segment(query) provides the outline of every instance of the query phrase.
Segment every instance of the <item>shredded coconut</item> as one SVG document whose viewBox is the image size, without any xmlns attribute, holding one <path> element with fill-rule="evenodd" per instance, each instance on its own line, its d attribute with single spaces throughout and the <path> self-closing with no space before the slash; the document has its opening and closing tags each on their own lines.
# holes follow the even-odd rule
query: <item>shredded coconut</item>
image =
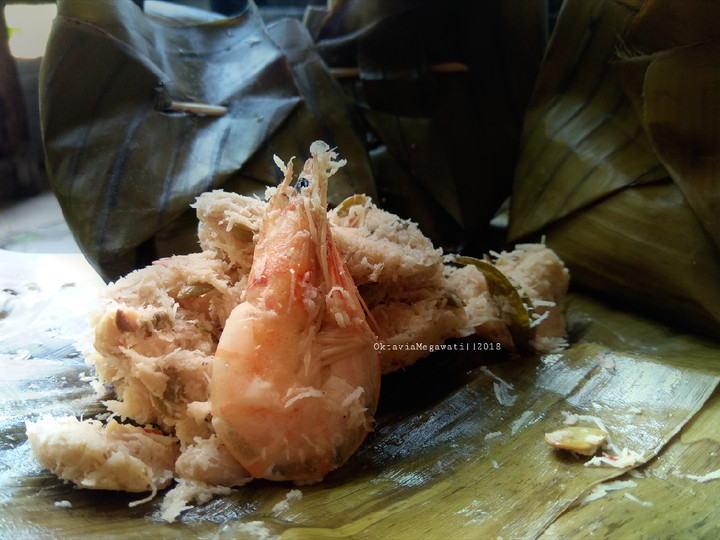
<svg viewBox="0 0 720 540">
<path fill-rule="evenodd" d="M 491 372 L 486 366 L 481 366 L 481 371 L 494 379 L 493 387 L 497 399 L 500 404 L 504 406 L 512 406 L 516 401 L 518 396 L 509 394 L 515 388 L 512 384 L 505 381 Z"/>
<path fill-rule="evenodd" d="M 546 311 L 540 314 L 533 312 L 531 315 L 530 327 L 533 328 L 539 325 L 550 316 L 550 311 Z"/>
<path fill-rule="evenodd" d="M 643 506 L 653 506 L 655 505 L 651 502 L 647 501 L 643 501 L 637 498 L 637 497 L 630 493 L 625 493 L 624 496 L 628 499 L 632 501 L 640 504 Z"/>
<path fill-rule="evenodd" d="M 289 389 L 287 393 L 286 397 L 292 395 L 284 405 L 284 408 L 288 408 L 297 401 L 302 399 L 309 398 L 320 398 L 324 397 L 325 393 L 324 392 L 313 387 L 303 387 L 301 388 Z"/>
<path fill-rule="evenodd" d="M 183 479 L 179 479 L 177 485 L 165 494 L 160 510 L 162 519 L 168 522 L 173 522 L 181 513 L 194 507 L 189 503 L 194 500 L 199 504 L 203 504 L 209 501 L 216 495 L 227 495 L 233 492 L 231 488 L 224 486 L 214 486 L 198 481 Z"/>
<path fill-rule="evenodd" d="M 606 465 L 611 467 L 622 468 L 633 467 L 643 462 L 644 459 L 642 455 L 627 448 L 623 448 L 619 455 L 604 454 L 601 456 L 596 456 L 585 463 L 585 466 L 589 466 L 593 465 L 598 466 Z"/>
<path fill-rule="evenodd" d="M 343 408 L 348 406 L 354 401 L 358 400 L 361 395 L 364 391 L 364 387 L 358 386 L 347 396 L 345 398 L 341 404 Z"/>
<path fill-rule="evenodd" d="M 688 474 L 684 477 L 700 483 L 704 483 L 712 480 L 716 480 L 720 479 L 720 469 L 702 475 L 698 475 Z"/>
<path fill-rule="evenodd" d="M 283 500 L 275 504 L 272 509 L 272 513 L 281 513 L 289 510 L 290 502 L 296 500 L 300 500 L 302 497 L 302 491 L 295 489 L 288 491 Z"/>
<path fill-rule="evenodd" d="M 623 481 L 617 481 L 604 483 L 597 485 L 581 502 L 581 504 L 586 504 L 604 497 L 610 492 L 625 489 L 637 487 L 638 484 L 632 480 Z"/>
</svg>

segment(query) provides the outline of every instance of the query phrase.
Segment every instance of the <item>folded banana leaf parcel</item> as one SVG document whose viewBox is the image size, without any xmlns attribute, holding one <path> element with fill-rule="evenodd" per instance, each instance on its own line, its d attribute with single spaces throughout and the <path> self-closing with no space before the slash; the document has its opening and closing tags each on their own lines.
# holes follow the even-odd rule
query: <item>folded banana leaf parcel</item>
<svg viewBox="0 0 720 540">
<path fill-rule="evenodd" d="M 526 113 L 522 145 L 513 190 L 509 240 L 543 236 L 567 263 L 577 284 L 625 302 L 626 306 L 720 338 L 720 72 L 720 9 L 717 3 L 698 1 L 633 0 L 588 2 L 573 0 L 564 2 Z"/>
<path fill-rule="evenodd" d="M 329 202 L 332 207 L 354 193 L 364 193 L 393 212 L 416 221 L 437 245 L 457 249 L 488 246 L 488 223 L 510 191 L 523 111 L 545 46 L 543 1 L 513 3 L 512 10 L 498 0 L 476 4 L 463 1 L 379 2 L 336 1 L 312 29 L 296 19 L 281 19 L 266 25 L 252 1 L 237 16 L 225 17 L 202 10 L 180 11 L 163 2 L 146 2 L 144 11 L 130 0 L 61 0 L 41 71 L 41 116 L 48 174 L 68 223 L 86 257 L 106 280 L 114 279 L 161 256 L 196 251 L 195 217 L 188 207 L 203 192 L 218 188 L 245 194 L 261 194 L 280 180 L 271 156 L 303 156 L 312 140 L 323 140 L 339 150 L 348 163 L 330 185 Z M 497 102 L 493 107 L 478 106 L 477 94 Z M 498 51 L 491 65 L 486 50 Z"/>
<path fill-rule="evenodd" d="M 41 69 L 42 134 L 50 180 L 72 232 L 87 258 L 105 279 L 115 279 L 162 256 L 197 251 L 196 219 L 189 206 L 199 194 L 218 187 L 246 194 L 262 194 L 266 186 L 278 184 L 280 177 L 273 164 L 272 154 L 290 157 L 304 154 L 310 141 L 326 136 L 341 148 L 350 165 L 336 177 L 330 199 L 335 203 L 358 191 L 376 196 L 365 152 L 351 128 L 351 115 L 335 82 L 311 46 L 309 35 L 299 21 L 285 20 L 267 28 L 251 2 L 242 14 L 229 18 L 201 10 L 181 11 L 181 15 L 163 3 L 147 2 L 145 12 L 130 0 L 67 0 L 58 2 L 58 12 Z M 307 99 L 311 91 L 324 99 Z"/>
</svg>

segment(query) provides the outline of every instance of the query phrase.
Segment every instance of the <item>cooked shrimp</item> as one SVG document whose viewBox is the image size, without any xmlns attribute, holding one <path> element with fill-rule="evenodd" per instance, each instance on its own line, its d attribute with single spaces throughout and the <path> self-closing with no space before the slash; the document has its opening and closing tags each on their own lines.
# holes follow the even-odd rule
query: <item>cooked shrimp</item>
<svg viewBox="0 0 720 540">
<path fill-rule="evenodd" d="M 345 161 L 333 161 L 336 156 L 326 144 L 318 141 L 311 146 L 312 158 L 308 160 L 295 186 L 290 185 L 293 173 L 292 161 L 286 166 L 276 159 L 285 176 L 269 203 L 264 215 L 243 302 L 233 310 L 222 332 L 214 359 L 211 386 L 213 425 L 218 436 L 233 456 L 256 478 L 305 482 L 320 480 L 328 472 L 345 463 L 362 442 L 371 428 L 379 394 L 380 370 L 375 335 L 367 321 L 363 303 L 342 258 L 332 239 L 327 220 L 326 196 L 328 179 Z"/>
</svg>

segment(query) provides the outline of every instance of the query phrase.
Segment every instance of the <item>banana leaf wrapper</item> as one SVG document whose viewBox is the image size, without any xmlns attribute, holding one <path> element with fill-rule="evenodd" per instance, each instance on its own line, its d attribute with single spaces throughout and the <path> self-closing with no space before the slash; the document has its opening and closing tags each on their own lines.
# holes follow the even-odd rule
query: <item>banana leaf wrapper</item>
<svg viewBox="0 0 720 540">
<path fill-rule="evenodd" d="M 417 221 L 427 236 L 447 251 L 482 254 L 495 239 L 489 232 L 489 222 L 504 200 L 509 196 L 523 113 L 546 44 L 544 1 L 516 2 L 414 1 L 345 0 L 334 3 L 320 23 L 311 24 L 319 53 L 341 81 L 348 99 L 363 116 L 377 186 L 384 208 Z"/>
<path fill-rule="evenodd" d="M 308 142 L 322 137 L 330 144 L 342 147 L 343 156 L 351 163 L 331 184 L 330 199 L 338 202 L 355 191 L 375 194 L 367 153 L 354 136 L 351 114 L 346 114 L 341 91 L 312 49 L 312 40 L 303 28 L 288 22 L 276 28 L 272 37 L 251 1 L 243 13 L 230 19 L 200 10 L 184 11 L 177 7 L 147 14 L 129 0 L 61 0 L 41 70 L 41 101 L 43 137 L 50 180 L 70 227 L 87 258 L 106 280 L 114 279 L 161 256 L 197 251 L 196 220 L 189 206 L 199 194 L 219 187 L 252 195 L 278 183 L 279 173 L 271 167 L 273 152 L 286 159 L 306 155 Z M 189 103 L 200 109 L 182 109 Z"/>
<path fill-rule="evenodd" d="M 276 155 L 285 160 L 296 158 L 296 167 L 301 167 L 303 157 L 308 154 L 307 142 L 321 139 L 340 150 L 347 163 L 333 177 L 328 189 L 328 204 L 333 207 L 355 193 L 363 193 L 378 201 L 377 192 L 369 155 L 361 139 L 357 137 L 359 120 L 355 112 L 347 103 L 339 85 L 315 50 L 307 29 L 296 19 L 282 19 L 266 26 L 266 31 L 271 40 L 282 52 L 291 69 L 293 81 L 303 98 L 288 117 L 238 170 L 231 172 L 220 187 L 227 191 L 263 197 L 267 187 L 276 185 L 280 177 L 272 156 Z M 174 254 L 192 251 L 187 245 L 197 238 L 197 219 L 194 209 L 188 209 L 172 223 L 154 234 L 154 253 Z"/>
<path fill-rule="evenodd" d="M 720 167 L 720 141 L 718 119 L 720 32 L 710 22 L 720 16 L 718 6 L 712 3 L 660 1 L 587 2 L 570 0 L 563 5 L 526 113 L 522 146 L 515 173 L 508 238 L 511 242 L 544 236 L 570 268 L 574 283 L 621 300 L 631 309 L 640 309 L 712 336 L 720 337 Z"/>
<path fill-rule="evenodd" d="M 3 253 L 1 268 L 16 277 L 3 280 L 16 294 L 2 300 L 7 316 L 0 321 L 0 365 L 5 376 L 0 380 L 0 535 L 69 538 L 245 537 L 260 534 L 285 538 L 543 537 L 574 536 L 585 521 L 599 538 L 640 530 L 682 537 L 694 531 L 711 538 L 720 528 L 714 513 L 719 481 L 697 481 L 718 468 L 718 344 L 575 294 L 568 298 L 568 319 L 573 345 L 561 354 L 512 361 L 502 353 L 459 350 L 435 353 L 411 368 L 385 378 L 376 429 L 347 464 L 327 476 L 324 482 L 307 487 L 257 481 L 186 512 L 172 525 L 159 520 L 159 499 L 129 509 L 127 504 L 143 495 L 79 490 L 55 478 L 33 461 L 24 432 L 24 421 L 46 413 L 90 416 L 99 412 L 94 391 L 81 378 L 89 372 L 80 354 L 88 328 L 85 308 L 103 284 L 81 257 Z M 636 473 L 622 469 L 583 466 L 586 461 L 554 449 L 543 443 L 543 433 L 563 427 L 564 411 L 601 417 L 616 443 L 645 455 Z M 510 385 L 514 404 L 501 404 L 493 389 L 498 377 Z M 587 498 L 598 488 L 610 490 L 604 498 L 592 501 Z M 608 504 L 625 504 L 621 516 L 608 512 Z M 631 480 L 638 485 L 614 491 L 615 482 Z M 642 521 L 652 516 L 671 516 L 655 524 Z M 288 498 L 292 488 L 302 491 L 301 498 Z M 631 493 L 639 502 L 625 498 L 623 493 Z M 49 278 L 42 269 L 54 268 Z"/>
<path fill-rule="evenodd" d="M 252 1 L 240 16 L 227 18 L 195 10 L 187 14 L 178 7 L 145 13 L 130 1 L 62 0 L 43 66 L 41 90 L 43 136 L 50 179 L 70 226 L 89 261 L 108 281 L 162 256 L 196 251 L 196 218 L 187 206 L 202 192 L 218 188 L 254 195 L 279 182 L 271 157 L 306 156 L 308 142 L 323 138 L 349 161 L 330 185 L 329 202 L 334 205 L 353 193 L 365 193 L 390 210 L 418 222 L 435 243 L 449 251 L 483 252 L 497 241 L 488 222 L 509 193 L 522 113 L 546 41 L 543 2 L 473 4 L 465 2 L 375 3 L 338 1 L 313 34 L 295 19 L 264 26 Z M 225 114 L 174 110 L 174 105 L 186 103 L 226 107 Z M 360 75 L 338 84 L 336 77 L 347 61 Z M 437 66 L 460 66 L 461 72 L 432 71 Z M 498 102 L 490 109 L 479 105 L 485 99 Z M 477 22 L 487 29 L 478 35 Z"/>
</svg>

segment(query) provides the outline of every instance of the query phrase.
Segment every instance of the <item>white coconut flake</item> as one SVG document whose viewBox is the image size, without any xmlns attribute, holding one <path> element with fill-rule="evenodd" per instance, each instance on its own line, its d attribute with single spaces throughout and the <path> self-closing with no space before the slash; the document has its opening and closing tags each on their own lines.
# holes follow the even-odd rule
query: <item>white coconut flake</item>
<svg viewBox="0 0 720 540">
<path fill-rule="evenodd" d="M 498 431 L 494 432 L 491 432 L 486 434 L 484 438 L 485 442 L 486 441 L 502 436 L 502 432 Z"/>
<path fill-rule="evenodd" d="M 53 505 L 57 508 L 72 508 L 72 505 L 70 501 L 66 500 L 62 500 L 58 501 L 55 501 Z"/>
<path fill-rule="evenodd" d="M 643 456 L 640 454 L 627 448 L 623 448 L 619 455 L 605 454 L 602 456 L 596 456 L 585 463 L 585 466 L 600 466 L 605 465 L 617 468 L 624 468 L 633 467 L 643 462 Z"/>
<path fill-rule="evenodd" d="M 280 157 L 274 154 L 273 156 L 273 160 L 276 166 L 280 169 L 283 174 L 286 174 L 288 169 L 287 165 L 282 161 Z"/>
<path fill-rule="evenodd" d="M 628 499 L 632 501 L 640 504 L 643 506 L 654 506 L 654 503 L 653 503 L 649 501 L 643 501 L 637 498 L 637 497 L 630 493 L 625 493 L 624 496 Z"/>
<path fill-rule="evenodd" d="M 175 487 L 166 493 L 163 499 L 160 510 L 160 517 L 167 522 L 173 522 L 181 513 L 193 508 L 190 501 L 194 501 L 199 504 L 203 504 L 207 502 L 217 495 L 227 495 L 233 492 L 231 488 L 224 486 L 214 486 L 203 482 L 184 479 L 179 479 Z"/>
<path fill-rule="evenodd" d="M 624 481 L 620 480 L 618 481 L 602 483 L 596 486 L 581 502 L 581 504 L 585 504 L 597 500 L 606 496 L 610 492 L 637 487 L 637 483 L 632 480 L 626 480 Z"/>
<path fill-rule="evenodd" d="M 540 325 L 542 322 L 550 316 L 550 311 L 546 311 L 540 315 L 534 312 L 531 316 L 530 327 L 533 328 Z"/>
<path fill-rule="evenodd" d="M 493 385 L 496 398 L 501 405 L 506 406 L 512 406 L 516 401 L 518 396 L 509 394 L 511 390 L 515 390 L 512 384 L 505 381 L 491 372 L 486 366 L 481 366 L 481 371 L 494 379 Z"/>
<path fill-rule="evenodd" d="M 522 413 L 522 415 L 511 424 L 511 435 L 515 435 L 534 415 L 533 411 L 528 410 Z"/>
<path fill-rule="evenodd" d="M 253 538 L 257 540 L 269 540 L 279 538 L 278 536 L 272 534 L 263 521 L 251 521 L 249 522 L 245 522 L 233 527 L 233 530 L 239 533 L 244 533 L 239 537 L 246 538 Z"/>
<path fill-rule="evenodd" d="M 288 390 L 285 397 L 289 399 L 284 403 L 284 408 L 289 408 L 298 400 L 310 398 L 321 398 L 325 396 L 324 392 L 313 387 L 303 387 L 299 388 L 292 388 Z"/>
<path fill-rule="evenodd" d="M 352 403 L 360 398 L 360 397 L 364 391 L 364 387 L 358 386 L 349 394 L 343 400 L 341 404 L 342 408 L 348 407 Z"/>
<path fill-rule="evenodd" d="M 295 489 L 288 491 L 283 500 L 275 504 L 272 509 L 272 513 L 281 513 L 289 510 L 291 501 L 298 500 L 302 499 L 302 491 Z"/>
<path fill-rule="evenodd" d="M 684 477 L 699 483 L 704 483 L 712 480 L 716 480 L 720 479 L 720 469 L 701 475 L 696 475 L 688 474 Z"/>
</svg>

